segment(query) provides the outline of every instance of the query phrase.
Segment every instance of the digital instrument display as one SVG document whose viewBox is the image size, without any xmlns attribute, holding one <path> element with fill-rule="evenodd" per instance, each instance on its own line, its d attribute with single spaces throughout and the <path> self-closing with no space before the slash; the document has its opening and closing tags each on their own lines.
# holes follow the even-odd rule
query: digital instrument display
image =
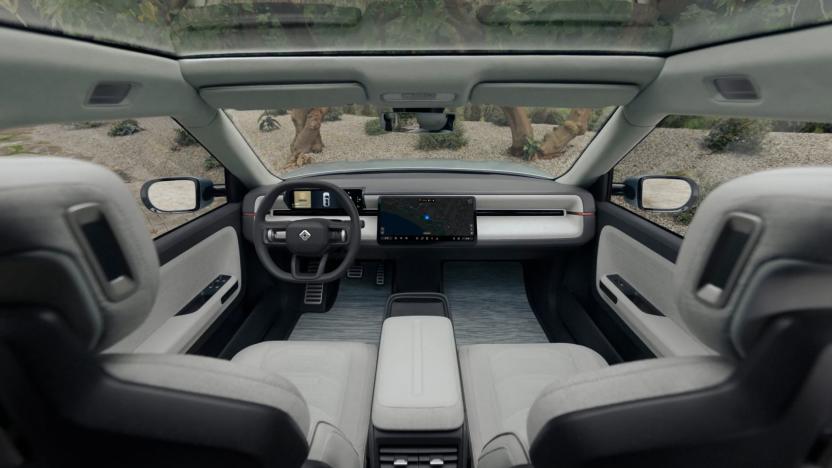
<svg viewBox="0 0 832 468">
<path fill-rule="evenodd" d="M 380 197 L 379 203 L 377 239 L 382 243 L 417 243 L 446 241 L 459 242 L 471 242 L 476 240 L 476 213 L 474 197 Z"/>
<path fill-rule="evenodd" d="M 285 202 L 290 209 L 297 210 L 315 211 L 326 212 L 330 210 L 340 210 L 341 208 L 336 195 L 326 190 L 314 189 L 297 189 L 286 193 L 284 197 Z M 359 210 L 364 209 L 363 191 L 360 189 L 345 189 L 348 195 Z"/>
</svg>

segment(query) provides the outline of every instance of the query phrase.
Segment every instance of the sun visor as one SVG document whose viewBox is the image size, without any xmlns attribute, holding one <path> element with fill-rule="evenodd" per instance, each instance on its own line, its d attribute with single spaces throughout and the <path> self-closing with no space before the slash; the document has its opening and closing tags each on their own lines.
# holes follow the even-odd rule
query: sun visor
<svg viewBox="0 0 832 468">
<path fill-rule="evenodd" d="M 363 86 L 358 83 L 316 83 L 314 84 L 292 84 L 208 87 L 200 89 L 200 95 L 209 105 L 218 109 L 228 108 L 240 110 L 254 110 L 268 108 L 300 108 L 333 106 L 353 104 L 361 104 L 367 102 L 367 95 Z"/>
<path fill-rule="evenodd" d="M 639 93 L 639 87 L 631 84 L 597 84 L 575 83 L 480 83 L 473 88 L 470 97 L 470 101 L 475 104 L 487 104 L 503 106 L 527 106 L 568 108 L 581 107 L 595 107 L 618 106 L 627 104 Z"/>
</svg>

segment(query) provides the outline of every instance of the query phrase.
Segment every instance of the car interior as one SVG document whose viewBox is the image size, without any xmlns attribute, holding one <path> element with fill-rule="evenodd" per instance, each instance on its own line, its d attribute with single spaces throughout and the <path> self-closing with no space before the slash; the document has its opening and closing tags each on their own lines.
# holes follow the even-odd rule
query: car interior
<svg viewBox="0 0 832 468">
<path fill-rule="evenodd" d="M 602 467 L 832 467 L 832 139 L 832 4 L 827 0 L 626 0 L 214 1 L 210 0 L 113 2 L 20 0 L 0 3 L 0 466 L 419 468 Z M 719 144 L 699 123 L 741 126 L 732 144 L 748 144 L 754 121 L 769 125 L 753 152 L 704 150 L 692 141 Z M 462 150 L 411 148 L 403 144 L 445 144 L 457 135 Z M 557 122 L 537 123 L 528 109 L 551 109 Z M 491 123 L 486 108 L 507 123 Z"/>
</svg>

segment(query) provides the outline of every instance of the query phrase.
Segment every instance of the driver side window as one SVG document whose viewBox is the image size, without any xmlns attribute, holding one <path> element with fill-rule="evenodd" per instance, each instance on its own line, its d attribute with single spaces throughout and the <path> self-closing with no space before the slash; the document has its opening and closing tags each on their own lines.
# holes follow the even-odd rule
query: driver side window
<svg viewBox="0 0 832 468">
<path fill-rule="evenodd" d="M 178 227 L 225 203 L 225 198 L 216 198 L 212 204 L 194 213 L 157 213 L 147 210 L 141 200 L 141 188 L 144 182 L 161 177 L 190 176 L 206 178 L 217 184 L 225 184 L 224 169 L 218 161 L 173 119 L 166 117 L 114 121 L 91 121 L 44 125 L 0 131 L 0 157 L 17 155 L 58 156 L 92 162 L 106 167 L 119 175 L 128 187 L 145 219 L 151 237 L 157 237 Z"/>
<path fill-rule="evenodd" d="M 765 170 L 785 167 L 832 166 L 832 124 L 803 122 L 673 115 L 664 119 L 653 132 L 631 151 L 613 170 L 613 183 L 621 183 L 631 177 L 650 175 L 688 177 L 699 185 L 699 202 L 718 186 L 734 178 Z M 650 212 L 635 207 L 619 196 L 613 196 L 610 201 L 683 237 L 698 207 L 696 203 L 687 210 L 673 213 Z"/>
</svg>

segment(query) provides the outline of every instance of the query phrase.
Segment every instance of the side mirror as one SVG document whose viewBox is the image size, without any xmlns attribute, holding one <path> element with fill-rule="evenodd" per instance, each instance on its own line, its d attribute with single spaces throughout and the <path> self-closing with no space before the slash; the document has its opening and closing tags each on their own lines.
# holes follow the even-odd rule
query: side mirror
<svg viewBox="0 0 832 468">
<path fill-rule="evenodd" d="M 695 204 L 699 196 L 699 187 L 694 181 L 688 178 L 679 176 L 640 176 L 627 178 L 623 184 L 613 184 L 613 194 L 623 196 L 626 202 L 639 209 L 650 211 L 665 212 L 679 212 L 688 210 Z"/>
<path fill-rule="evenodd" d="M 151 180 L 143 184 L 140 194 L 142 201 L 146 208 L 155 213 L 183 213 L 194 212 L 209 205 L 213 202 L 215 191 L 213 181 L 204 178 L 190 177 L 168 177 Z"/>
</svg>

